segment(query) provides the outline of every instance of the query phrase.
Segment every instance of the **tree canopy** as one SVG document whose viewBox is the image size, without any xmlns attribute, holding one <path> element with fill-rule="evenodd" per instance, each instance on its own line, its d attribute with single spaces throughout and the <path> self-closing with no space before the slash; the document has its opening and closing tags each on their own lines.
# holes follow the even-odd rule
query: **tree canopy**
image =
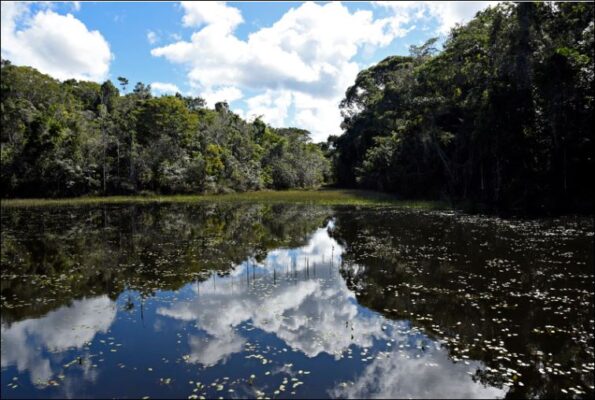
<svg viewBox="0 0 595 400">
<path fill-rule="evenodd" d="M 4 59 L 1 66 L 2 85 L 1 90 L 2 130 L 1 143 L 1 179 L 4 197 L 26 196 L 36 197 L 76 196 L 86 194 L 129 194 L 145 192 L 162 193 L 189 193 L 243 191 L 270 188 L 303 188 L 320 186 L 329 175 L 330 167 L 319 146 L 311 143 L 309 132 L 293 128 L 274 129 L 259 119 L 249 123 L 231 111 L 226 103 L 217 103 L 214 110 L 207 108 L 202 98 L 179 95 L 152 97 L 150 86 L 139 82 L 124 96 L 110 80 L 101 84 L 76 80 L 58 81 L 32 68 L 13 65 Z M 126 77 L 117 77 L 124 92 L 129 82 Z"/>
<path fill-rule="evenodd" d="M 359 73 L 355 82 L 347 91 L 341 105 L 345 134 L 330 138 L 326 145 L 332 160 L 339 185 L 377 189 L 411 197 L 447 198 L 485 204 L 503 209 L 561 210 L 591 207 L 593 196 L 592 174 L 593 168 L 592 116 L 593 106 L 593 3 L 505 3 L 478 13 L 468 24 L 453 28 L 440 53 L 436 53 L 434 38 L 421 46 L 412 46 L 410 56 L 392 56 Z"/>
</svg>

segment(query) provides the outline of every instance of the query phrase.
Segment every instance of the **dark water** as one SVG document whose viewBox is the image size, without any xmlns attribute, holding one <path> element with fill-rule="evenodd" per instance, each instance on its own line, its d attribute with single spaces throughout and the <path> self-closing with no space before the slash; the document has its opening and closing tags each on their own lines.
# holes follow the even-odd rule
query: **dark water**
<svg viewBox="0 0 595 400">
<path fill-rule="evenodd" d="M 387 208 L 213 204 L 209 205 L 161 205 L 2 209 L 1 398 L 67 397 L 190 398 L 279 397 L 283 398 L 326 397 L 481 397 L 594 397 L 594 321 L 593 224 L 587 217 L 525 221 Z"/>
</svg>

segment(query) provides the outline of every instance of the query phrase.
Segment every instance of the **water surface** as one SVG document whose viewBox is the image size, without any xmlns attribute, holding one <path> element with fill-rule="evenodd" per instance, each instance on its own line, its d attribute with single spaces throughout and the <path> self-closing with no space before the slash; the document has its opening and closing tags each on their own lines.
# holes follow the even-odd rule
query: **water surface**
<svg viewBox="0 0 595 400">
<path fill-rule="evenodd" d="M 593 397 L 593 283 L 593 221 L 583 218 L 508 220 L 443 212 L 410 211 L 391 207 L 340 207 L 246 204 L 165 204 L 34 208 L 6 208 L 2 210 L 1 398 L 94 397 L 142 398 L 259 397 L 304 398 L 339 397 L 412 398 Z"/>
</svg>

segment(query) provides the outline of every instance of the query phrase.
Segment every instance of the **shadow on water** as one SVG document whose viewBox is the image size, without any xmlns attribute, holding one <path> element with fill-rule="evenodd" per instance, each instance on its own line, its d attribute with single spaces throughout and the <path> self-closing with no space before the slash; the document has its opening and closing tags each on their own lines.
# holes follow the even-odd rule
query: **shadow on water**
<svg viewBox="0 0 595 400">
<path fill-rule="evenodd" d="M 593 396 L 593 232 L 589 220 L 576 218 L 523 221 L 389 207 L 369 207 L 203 203 L 7 209 L 2 212 L 2 354 L 2 398 L 79 397 L 331 397 L 587 397 Z"/>
</svg>

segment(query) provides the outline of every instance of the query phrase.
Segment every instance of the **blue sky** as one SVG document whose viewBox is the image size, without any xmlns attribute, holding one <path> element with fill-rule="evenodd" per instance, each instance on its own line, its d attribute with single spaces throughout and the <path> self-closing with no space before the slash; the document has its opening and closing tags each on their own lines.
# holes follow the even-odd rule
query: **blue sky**
<svg viewBox="0 0 595 400">
<path fill-rule="evenodd" d="M 2 2 L 2 56 L 19 65 L 30 65 L 59 79 L 77 78 L 100 81 L 126 76 L 132 84 L 140 81 L 153 86 L 155 96 L 175 92 L 204 97 L 212 107 L 216 101 L 227 100 L 234 111 L 248 119 L 259 115 L 272 126 L 297 126 L 310 130 L 315 141 L 325 140 L 329 134 L 341 134 L 338 103 L 359 70 L 375 63 L 390 55 L 407 54 L 410 44 L 420 44 L 434 36 L 443 37 L 455 23 L 467 21 L 479 10 L 488 6 L 490 2 L 437 2 L 433 3 L 333 2 L 194 2 L 66 2 L 24 3 Z"/>
</svg>

